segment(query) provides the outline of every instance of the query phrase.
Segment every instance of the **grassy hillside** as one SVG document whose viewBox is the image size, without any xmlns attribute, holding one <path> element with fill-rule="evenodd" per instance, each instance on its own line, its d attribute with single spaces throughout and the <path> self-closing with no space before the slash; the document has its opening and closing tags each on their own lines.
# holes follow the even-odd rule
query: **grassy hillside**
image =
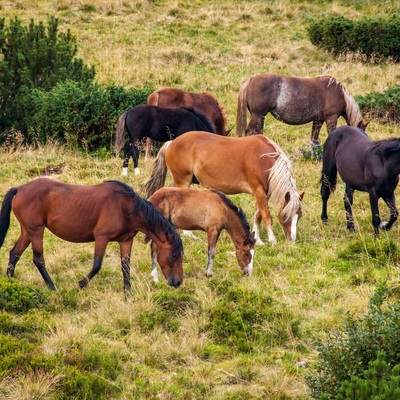
<svg viewBox="0 0 400 400">
<path fill-rule="evenodd" d="M 151 281 L 149 248 L 140 233 L 135 241 L 132 257 L 132 295 L 124 296 L 117 244 L 109 244 L 101 271 L 83 292 L 77 289 L 77 282 L 90 270 L 94 245 L 64 243 L 47 232 L 44 239 L 45 257 L 48 269 L 59 290 L 49 294 L 33 264 L 31 250 L 26 251 L 16 268 L 15 283 L 43 293 L 43 302 L 28 312 L 16 312 L 7 307 L 1 312 L 0 363 L 0 398 L 11 399 L 31 398 L 182 399 L 309 399 L 304 377 L 317 358 L 316 341 L 342 325 L 346 315 L 357 316 L 363 314 L 377 283 L 387 280 L 394 294 L 399 285 L 397 240 L 400 233 L 399 222 L 388 232 L 383 232 L 379 241 L 374 239 L 367 193 L 355 193 L 354 211 L 358 233 L 351 235 L 346 231 L 341 182 L 329 203 L 330 225 L 320 223 L 321 203 L 319 193 L 320 163 L 303 160 L 298 148 L 309 143 L 311 125 L 289 126 L 267 116 L 264 133 L 278 143 L 292 159 L 298 188 L 305 191 L 303 215 L 298 227 L 298 241 L 294 244 L 287 243 L 276 217 L 274 228 L 279 244 L 256 248 L 254 276 L 243 277 L 234 256 L 234 247 L 225 232 L 219 239 L 212 280 L 204 277 L 207 244 L 205 234 L 198 232 L 198 241 L 184 237 L 184 284 L 176 291 L 163 282 L 157 285 Z M 229 128 L 235 127 L 237 93 L 242 79 L 264 72 L 274 72 L 299 76 L 332 75 L 342 82 L 352 95 L 362 95 L 372 91 L 382 91 L 400 81 L 400 66 L 391 64 L 366 65 L 354 57 L 335 59 L 310 44 L 306 32 L 308 20 L 329 15 L 341 15 L 351 18 L 398 13 L 398 1 L 336 1 L 332 2 L 250 1 L 41 0 L 27 1 L 0 2 L 1 15 L 8 18 L 18 17 L 26 23 L 31 19 L 47 21 L 49 14 L 58 16 L 61 30 L 71 29 L 77 38 L 80 58 L 97 69 L 97 82 L 132 87 L 177 87 L 187 90 L 212 92 L 225 108 Z M 53 144 L 37 149 L 22 145 L 1 148 L 0 193 L 36 177 L 48 166 L 57 166 L 60 172 L 53 177 L 66 183 L 95 184 L 107 179 L 122 179 L 139 191 L 151 172 L 151 163 L 141 160 L 142 176 L 120 177 L 122 161 L 113 156 L 98 158 Z M 371 120 L 367 130 L 373 139 L 400 136 L 398 126 L 387 126 Z M 14 217 L 10 230 L 0 253 L 3 274 L 7 267 L 8 254 L 20 232 Z M 231 198 L 243 208 L 250 221 L 256 209 L 251 196 L 237 195 Z M 387 209 L 381 204 L 382 220 L 388 219 Z M 324 126 L 320 138 L 327 138 Z M 9 281 L 0 277 L 3 286 Z"/>
</svg>

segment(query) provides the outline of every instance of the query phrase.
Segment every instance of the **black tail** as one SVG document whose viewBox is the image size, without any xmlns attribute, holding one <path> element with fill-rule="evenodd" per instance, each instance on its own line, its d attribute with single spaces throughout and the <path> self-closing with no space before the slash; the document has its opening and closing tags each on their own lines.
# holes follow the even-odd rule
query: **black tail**
<svg viewBox="0 0 400 400">
<path fill-rule="evenodd" d="M 17 194 L 18 188 L 11 188 L 4 197 L 0 213 L 0 246 L 1 248 L 3 244 L 10 224 L 10 216 L 12 205 L 12 201 L 15 195 Z"/>
</svg>

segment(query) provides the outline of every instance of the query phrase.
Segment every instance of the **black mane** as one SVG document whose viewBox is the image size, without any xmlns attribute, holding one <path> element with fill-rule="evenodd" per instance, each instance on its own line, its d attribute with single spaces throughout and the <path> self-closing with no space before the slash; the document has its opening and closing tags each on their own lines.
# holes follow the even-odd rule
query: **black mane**
<svg viewBox="0 0 400 400">
<path fill-rule="evenodd" d="M 236 214 L 239 218 L 246 232 L 246 236 L 248 237 L 251 242 L 255 242 L 253 236 L 250 231 L 250 226 L 248 222 L 245 214 L 242 208 L 233 203 L 230 199 L 221 192 L 213 189 L 210 191 L 218 195 L 231 210 L 236 213 Z"/>
<path fill-rule="evenodd" d="M 392 153 L 400 150 L 400 138 L 394 138 L 392 139 L 387 139 L 376 141 L 373 147 L 373 151 L 377 154 L 382 157 L 386 157 Z"/>
<path fill-rule="evenodd" d="M 172 238 L 172 252 L 174 253 L 178 252 L 183 253 L 183 245 L 180 237 L 171 223 L 148 201 L 142 198 L 134 191 L 132 187 L 122 182 L 115 180 L 109 180 L 105 182 L 114 184 L 116 188 L 115 190 L 120 193 L 135 200 L 134 213 L 137 214 L 143 212 L 145 218 L 151 228 L 156 232 L 163 231 L 170 242 Z"/>
<path fill-rule="evenodd" d="M 205 126 L 202 130 L 209 132 L 217 133 L 216 132 L 216 128 L 214 124 L 212 124 L 206 115 L 200 111 L 193 108 L 187 107 L 179 107 L 191 113 L 200 120 L 201 123 Z"/>
</svg>

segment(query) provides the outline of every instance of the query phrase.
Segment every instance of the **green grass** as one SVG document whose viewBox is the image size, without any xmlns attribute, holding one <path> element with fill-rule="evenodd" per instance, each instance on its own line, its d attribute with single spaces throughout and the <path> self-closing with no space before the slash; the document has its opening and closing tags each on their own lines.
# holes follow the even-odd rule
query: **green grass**
<svg viewBox="0 0 400 400">
<path fill-rule="evenodd" d="M 400 226 L 397 222 L 390 232 L 382 232 L 380 240 L 374 239 L 367 193 L 356 192 L 354 203 L 357 234 L 347 233 L 343 203 L 344 185 L 340 182 L 328 205 L 329 225 L 320 222 L 321 202 L 319 193 L 320 163 L 303 160 L 298 148 L 309 143 L 311 124 L 296 127 L 283 124 L 268 116 L 265 123 L 265 134 L 278 143 L 293 160 L 295 177 L 300 191 L 305 191 L 303 215 L 298 227 L 298 241 L 294 244 L 285 242 L 283 232 L 275 216 L 274 230 L 279 243 L 274 247 L 257 247 L 253 277 L 243 277 L 233 253 L 234 249 L 228 235 L 223 233 L 218 243 L 212 280 L 205 279 L 207 241 L 203 233 L 196 233 L 198 240 L 183 237 L 185 281 L 178 291 L 168 287 L 164 281 L 157 285 L 152 282 L 150 274 L 150 250 L 140 233 L 135 240 L 132 256 L 132 295 L 124 295 L 118 245 L 110 243 L 100 272 L 83 292 L 78 290 L 77 283 L 91 268 L 93 244 L 75 244 L 64 242 L 47 232 L 44 239 L 45 257 L 48 269 L 59 290 L 50 294 L 33 264 L 30 247 L 21 257 L 13 280 L 24 293 L 43 292 L 46 303 L 18 313 L 4 307 L 0 327 L 0 397 L 15 399 L 38 397 L 46 399 L 85 398 L 130 399 L 308 399 L 304 376 L 317 357 L 315 343 L 342 324 L 346 315 L 363 315 L 377 283 L 387 280 L 393 289 L 399 286 L 399 259 L 397 242 Z M 98 83 L 123 85 L 127 87 L 174 86 L 187 90 L 212 92 L 225 108 L 229 128 L 234 128 L 237 93 L 242 79 L 264 72 L 275 72 L 301 76 L 328 74 L 336 76 L 354 96 L 382 90 L 399 82 L 400 73 L 397 65 L 366 65 L 354 58 L 336 59 L 312 46 L 306 36 L 307 21 L 330 14 L 356 18 L 361 15 L 385 15 L 396 12 L 397 2 L 389 1 L 379 7 L 372 1 L 297 2 L 281 1 L 197 1 L 37 0 L 5 3 L 0 6 L 3 16 L 42 20 L 53 14 L 60 18 L 60 30 L 70 28 L 77 38 L 80 57 L 96 67 Z M 142 176 L 135 177 L 131 168 L 127 179 L 120 176 L 122 161 L 116 157 L 96 157 L 55 144 L 38 148 L 22 147 L 1 149 L 0 193 L 35 178 L 48 165 L 62 166 L 55 179 L 70 183 L 93 184 L 109 179 L 122 179 L 139 191 L 151 172 L 151 162 L 140 161 Z M 0 253 L 3 274 L 7 268 L 8 254 L 20 232 L 15 217 Z M 373 139 L 399 136 L 399 126 L 385 126 L 372 120 L 367 130 Z M 254 202 L 249 195 L 236 195 L 231 198 L 243 208 L 250 221 L 255 211 Z M 20 345 L 18 366 L 10 368 L 16 358 L 12 351 Z M 387 209 L 381 204 L 382 219 L 388 219 Z M 327 132 L 324 127 L 319 138 L 324 141 Z"/>
</svg>

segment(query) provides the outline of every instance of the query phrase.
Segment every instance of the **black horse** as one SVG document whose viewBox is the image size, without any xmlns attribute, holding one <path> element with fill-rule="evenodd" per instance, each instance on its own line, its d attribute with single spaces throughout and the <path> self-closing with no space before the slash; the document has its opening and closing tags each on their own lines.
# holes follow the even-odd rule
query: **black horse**
<svg viewBox="0 0 400 400">
<path fill-rule="evenodd" d="M 216 133 L 216 128 L 210 122 L 204 114 L 191 108 L 178 107 L 176 108 L 167 108 L 150 105 L 138 105 L 123 113 L 119 118 L 117 123 L 115 149 L 117 155 L 125 145 L 125 127 L 129 135 L 129 143 L 124 147 L 123 175 L 127 175 L 129 158 L 132 157 L 134 163 L 135 173 L 140 174 L 138 166 L 139 150 L 139 145 L 144 144 L 143 140 L 147 137 L 158 142 L 166 142 L 189 131 L 203 131 Z"/>
<path fill-rule="evenodd" d="M 349 126 L 341 126 L 330 133 L 324 145 L 323 154 L 323 164 L 321 180 L 322 213 L 321 218 L 325 223 L 328 219 L 327 212 L 327 202 L 331 193 L 335 188 L 338 171 L 346 186 L 344 201 L 348 229 L 351 233 L 355 231 L 352 209 L 354 190 L 368 192 L 369 196 L 372 215 L 372 223 L 374 227 L 375 236 L 379 237 L 379 228 L 389 230 L 398 217 L 398 213 L 395 202 L 394 192 L 398 184 L 400 169 L 400 139 L 373 141 L 361 129 Z M 386 223 L 381 223 L 378 204 L 379 197 L 384 200 L 390 211 L 390 220 Z"/>
</svg>

